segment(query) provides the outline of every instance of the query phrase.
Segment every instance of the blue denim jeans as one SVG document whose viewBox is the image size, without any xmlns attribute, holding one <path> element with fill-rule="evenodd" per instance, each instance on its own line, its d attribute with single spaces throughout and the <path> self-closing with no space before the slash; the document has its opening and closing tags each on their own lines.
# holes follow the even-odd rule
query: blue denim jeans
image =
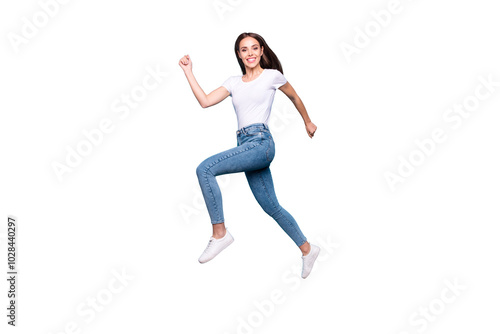
<svg viewBox="0 0 500 334">
<path fill-rule="evenodd" d="M 237 131 L 237 146 L 212 156 L 200 163 L 196 170 L 197 176 L 212 224 L 224 222 L 222 199 L 220 189 L 216 180 L 216 176 L 226 174 L 241 172 L 245 172 L 248 183 L 255 198 L 264 211 L 271 216 L 299 247 L 307 241 L 294 218 L 279 204 L 275 192 L 271 172 L 269 167 L 275 155 L 275 143 L 267 125 L 263 123 L 254 123 Z"/>
</svg>

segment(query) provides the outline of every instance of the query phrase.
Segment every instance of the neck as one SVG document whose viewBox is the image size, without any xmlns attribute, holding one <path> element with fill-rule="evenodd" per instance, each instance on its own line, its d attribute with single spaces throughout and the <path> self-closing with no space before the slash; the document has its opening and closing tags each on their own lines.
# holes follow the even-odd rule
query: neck
<svg viewBox="0 0 500 334">
<path fill-rule="evenodd" d="M 264 69 L 259 66 L 258 67 L 252 68 L 247 68 L 246 71 L 246 77 L 249 78 L 251 78 L 260 75 Z"/>
</svg>

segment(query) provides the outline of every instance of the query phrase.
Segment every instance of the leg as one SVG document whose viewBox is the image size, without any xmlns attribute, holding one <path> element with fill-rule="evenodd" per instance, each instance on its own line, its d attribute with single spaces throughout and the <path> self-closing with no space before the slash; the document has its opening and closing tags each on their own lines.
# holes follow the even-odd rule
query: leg
<svg viewBox="0 0 500 334">
<path fill-rule="evenodd" d="M 213 224 L 212 225 L 213 231 L 212 236 L 217 239 L 219 239 L 225 236 L 226 230 L 224 222 L 221 223 Z"/>
<path fill-rule="evenodd" d="M 299 247 L 301 251 L 304 256 L 308 254 L 309 254 L 310 250 L 311 250 L 311 246 L 309 242 L 307 240 L 304 244 Z"/>
<path fill-rule="evenodd" d="M 258 169 L 270 164 L 260 157 L 265 153 L 265 149 L 260 141 L 251 141 L 214 155 L 206 159 L 197 167 L 196 172 L 202 192 L 211 220 L 213 227 L 213 236 L 216 238 L 224 237 L 225 232 L 222 197 L 218 184 L 216 180 L 216 176 L 226 174 Z"/>
<path fill-rule="evenodd" d="M 274 219 L 296 244 L 301 250 L 304 255 L 308 253 L 310 249 L 310 246 L 295 220 L 278 202 L 274 189 L 271 172 L 269 166 L 258 170 L 250 171 L 245 172 L 249 185 L 257 201 L 264 211 Z"/>
</svg>

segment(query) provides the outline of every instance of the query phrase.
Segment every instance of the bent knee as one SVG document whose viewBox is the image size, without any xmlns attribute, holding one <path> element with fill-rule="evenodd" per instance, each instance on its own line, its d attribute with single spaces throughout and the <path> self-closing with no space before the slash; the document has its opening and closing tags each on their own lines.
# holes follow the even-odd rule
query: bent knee
<svg viewBox="0 0 500 334">
<path fill-rule="evenodd" d="M 204 161 L 198 165 L 196 169 L 196 174 L 198 178 L 202 178 L 206 176 L 207 173 L 210 173 L 210 168 L 206 161 Z"/>
<path fill-rule="evenodd" d="M 201 178 L 205 172 L 206 168 L 203 164 L 199 164 L 196 169 L 196 174 L 198 178 Z"/>
</svg>

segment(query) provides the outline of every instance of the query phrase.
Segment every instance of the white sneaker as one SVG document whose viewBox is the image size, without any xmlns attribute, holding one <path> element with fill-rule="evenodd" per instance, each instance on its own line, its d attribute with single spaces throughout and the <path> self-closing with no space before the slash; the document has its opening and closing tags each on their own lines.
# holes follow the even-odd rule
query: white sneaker
<svg viewBox="0 0 500 334">
<path fill-rule="evenodd" d="M 234 241 L 234 239 L 226 227 L 226 233 L 223 238 L 217 239 L 211 236 L 206 248 L 200 257 L 199 260 L 200 263 L 205 263 L 211 260 Z"/>
<path fill-rule="evenodd" d="M 318 246 L 311 244 L 311 248 L 309 253 L 307 255 L 303 256 L 302 257 L 303 262 L 302 273 L 302 278 L 304 279 L 308 277 L 313 267 L 314 263 L 318 256 L 320 251 L 320 249 Z"/>
</svg>

